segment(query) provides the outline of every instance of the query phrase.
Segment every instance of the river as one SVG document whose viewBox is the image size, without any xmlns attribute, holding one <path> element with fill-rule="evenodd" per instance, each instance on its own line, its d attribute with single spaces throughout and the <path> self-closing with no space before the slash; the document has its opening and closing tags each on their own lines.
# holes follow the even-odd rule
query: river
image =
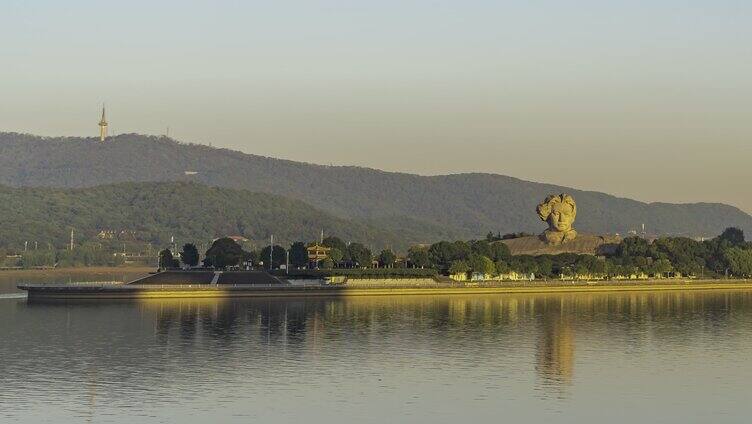
<svg viewBox="0 0 752 424">
<path fill-rule="evenodd" d="M 372 297 L 292 299 L 70 301 L 66 302 L 30 301 L 10 292 L 0 299 L 0 422 L 107 423 L 205 422 L 418 423 L 494 422 L 725 423 L 749 422 L 752 412 L 752 291 L 717 291 L 535 295 Z"/>
</svg>

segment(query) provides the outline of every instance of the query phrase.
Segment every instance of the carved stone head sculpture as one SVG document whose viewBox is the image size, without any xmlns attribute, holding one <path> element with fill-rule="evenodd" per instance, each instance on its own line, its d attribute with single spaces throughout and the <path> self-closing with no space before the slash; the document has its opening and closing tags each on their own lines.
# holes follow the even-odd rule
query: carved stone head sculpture
<svg viewBox="0 0 752 424">
<path fill-rule="evenodd" d="M 541 220 L 547 222 L 549 227 L 540 237 L 549 244 L 561 244 L 576 238 L 577 233 L 572 227 L 575 220 L 577 211 L 575 201 L 573 197 L 567 194 L 562 194 L 558 195 L 550 195 L 542 203 L 537 206 L 537 212 Z"/>
</svg>

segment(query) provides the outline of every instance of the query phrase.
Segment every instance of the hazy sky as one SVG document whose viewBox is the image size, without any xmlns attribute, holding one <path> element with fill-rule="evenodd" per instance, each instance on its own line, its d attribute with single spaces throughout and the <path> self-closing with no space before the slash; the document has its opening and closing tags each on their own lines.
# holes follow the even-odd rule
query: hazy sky
<svg viewBox="0 0 752 424">
<path fill-rule="evenodd" d="M 164 133 L 167 125 L 176 139 L 238 149 L 245 152 L 326 164 L 352 164 L 425 175 L 475 171 L 488 172 L 600 191 L 647 201 L 722 201 L 752 210 L 752 1 L 409 1 L 119 1 L 4 1 L 0 15 L 0 130 L 50 135 L 96 135 L 99 109 L 105 101 L 113 132 Z"/>
</svg>

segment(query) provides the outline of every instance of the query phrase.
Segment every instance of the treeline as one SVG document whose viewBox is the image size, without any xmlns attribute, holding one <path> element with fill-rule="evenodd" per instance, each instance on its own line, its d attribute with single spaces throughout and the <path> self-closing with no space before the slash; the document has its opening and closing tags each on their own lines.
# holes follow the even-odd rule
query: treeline
<svg viewBox="0 0 752 424">
<path fill-rule="evenodd" d="M 307 248 L 313 244 L 300 241 L 293 242 L 287 249 L 280 245 L 266 246 L 260 249 L 244 250 L 241 245 L 230 238 L 225 237 L 214 241 L 201 260 L 196 245 L 192 243 L 185 244 L 179 252 L 173 252 L 169 249 L 162 250 L 159 254 L 159 268 L 178 268 L 181 264 L 187 267 L 199 266 L 221 268 L 241 266 L 252 267 L 261 267 L 271 270 L 289 266 L 293 268 L 306 268 L 311 265 Z M 398 263 L 398 258 L 395 252 L 390 249 L 384 249 L 375 254 L 362 243 L 347 243 L 335 235 L 323 239 L 322 246 L 327 248 L 327 254 L 325 258 L 316 262 L 315 266 L 323 269 L 348 268 L 369 268 L 373 267 L 390 268 L 397 266 L 402 267 L 408 267 L 405 262 Z"/>
<path fill-rule="evenodd" d="M 514 273 L 545 278 L 588 276 L 609 278 L 642 274 L 650 276 L 673 274 L 685 276 L 752 276 L 752 243 L 746 242 L 742 231 L 731 227 L 716 238 L 702 242 L 680 237 L 659 238 L 651 242 L 638 237 L 625 238 L 610 257 L 570 254 L 532 256 L 526 255 L 512 256 L 504 243 L 487 240 L 440 242 L 427 246 L 413 246 L 403 258 L 388 248 L 375 253 L 360 243 L 346 243 L 338 237 L 327 237 L 322 244 L 330 249 L 327 257 L 318 264 L 320 269 L 386 268 L 408 268 L 431 269 L 447 274 L 476 273 L 491 276 Z M 270 247 L 246 250 L 230 239 L 219 239 L 201 256 L 194 244 L 185 244 L 180 252 L 163 251 L 159 257 L 162 268 L 200 265 L 220 267 L 237 266 L 244 264 L 257 268 L 278 269 L 288 261 L 292 269 L 308 268 L 309 264 L 307 248 L 310 243 L 296 242 L 287 248 L 276 245 L 270 255 Z M 99 243 L 89 243 L 71 250 L 63 249 L 37 248 L 6 257 L 9 252 L 0 249 L 0 266 L 29 268 L 46 267 L 116 266 L 124 264 L 124 256 L 112 253 L 111 249 Z"/>
<path fill-rule="evenodd" d="M 98 244 L 88 244 L 72 249 L 54 249 L 49 247 L 33 249 L 13 254 L 0 248 L 0 267 L 9 268 L 41 268 L 66 267 L 111 266 L 121 266 L 125 261 L 124 255 L 114 254 L 111 249 L 104 248 Z"/>
<path fill-rule="evenodd" d="M 424 248 L 412 248 L 408 255 L 411 264 L 418 266 L 432 267 L 449 274 L 474 273 L 492 276 L 514 273 L 546 278 L 572 277 L 581 276 L 607 278 L 626 277 L 634 275 L 657 276 L 671 275 L 694 276 L 731 276 L 745 277 L 752 276 L 752 243 L 746 242 L 742 230 L 728 227 L 721 235 L 711 240 L 699 241 L 682 237 L 670 237 L 658 238 L 651 242 L 639 237 L 632 237 L 622 240 L 613 255 L 606 257 L 575 254 L 544 255 L 536 256 L 523 255 L 511 256 L 499 237 L 488 236 L 486 240 L 466 242 L 461 241 L 449 242 L 443 241 Z"/>
<path fill-rule="evenodd" d="M 304 269 L 313 266 L 323 269 L 406 268 L 428 269 L 451 275 L 480 274 L 482 279 L 515 274 L 540 278 L 582 277 L 593 278 L 614 278 L 640 275 L 657 277 L 670 275 L 693 276 L 727 276 L 752 277 L 752 243 L 746 242 L 742 231 L 736 228 L 729 228 L 712 240 L 700 241 L 679 237 L 659 238 L 651 242 L 639 237 L 625 238 L 618 246 L 613 255 L 606 257 L 568 253 L 556 255 L 512 255 L 505 243 L 492 239 L 465 241 L 441 241 L 428 246 L 415 246 L 409 249 L 405 257 L 399 257 L 389 248 L 375 254 L 362 243 L 347 243 L 335 236 L 325 238 L 322 243 L 328 250 L 325 258 L 313 264 L 309 260 L 307 248 L 311 243 L 294 242 L 287 249 L 279 245 L 267 246 L 259 250 L 245 250 L 230 238 L 217 239 L 205 253 L 202 262 L 194 244 L 186 244 L 178 255 L 166 249 L 160 253 L 160 268 L 178 267 L 181 263 L 190 267 L 199 266 L 222 268 L 238 266 L 257 267 L 273 270 L 289 265 L 290 269 Z"/>
</svg>

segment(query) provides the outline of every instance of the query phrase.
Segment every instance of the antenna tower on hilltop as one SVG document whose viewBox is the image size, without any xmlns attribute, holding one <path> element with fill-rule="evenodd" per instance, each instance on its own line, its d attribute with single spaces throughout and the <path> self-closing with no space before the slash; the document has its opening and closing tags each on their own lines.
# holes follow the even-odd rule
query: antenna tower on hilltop
<svg viewBox="0 0 752 424">
<path fill-rule="evenodd" d="M 103 104 L 101 118 L 98 124 L 100 129 L 100 142 L 104 142 L 108 134 L 108 124 L 106 120 L 105 112 L 105 108 Z"/>
</svg>

